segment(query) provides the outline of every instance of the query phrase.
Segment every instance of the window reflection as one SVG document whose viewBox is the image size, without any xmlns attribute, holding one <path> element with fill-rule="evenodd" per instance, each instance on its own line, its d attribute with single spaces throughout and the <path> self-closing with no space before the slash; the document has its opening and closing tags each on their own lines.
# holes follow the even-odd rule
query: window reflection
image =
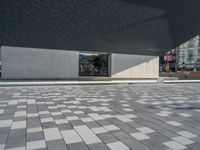
<svg viewBox="0 0 200 150">
<path fill-rule="evenodd" d="M 107 54 L 88 53 L 80 53 L 79 56 L 79 75 L 82 76 L 108 76 L 108 59 L 109 55 Z"/>
</svg>

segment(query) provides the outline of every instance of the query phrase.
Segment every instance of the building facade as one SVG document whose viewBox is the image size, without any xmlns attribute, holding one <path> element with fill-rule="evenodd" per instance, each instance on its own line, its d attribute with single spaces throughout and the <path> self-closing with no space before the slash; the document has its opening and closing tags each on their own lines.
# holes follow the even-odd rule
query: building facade
<svg viewBox="0 0 200 150">
<path fill-rule="evenodd" d="M 183 71 L 200 71 L 200 36 L 196 36 L 183 44 L 174 49 L 168 51 L 164 53 L 160 56 L 160 72 L 167 72 L 167 66 L 170 72 Z"/>
<path fill-rule="evenodd" d="M 181 45 L 177 48 L 178 52 L 178 68 L 179 70 L 183 69 L 190 70 L 200 70 L 200 36 L 197 36 L 193 38 L 185 43 Z"/>
<path fill-rule="evenodd" d="M 68 50 L 61 50 L 45 49 L 31 48 L 15 47 L 1 46 L 1 78 L 4 79 L 78 79 L 82 77 L 96 77 L 94 76 L 102 77 L 106 77 L 114 79 L 139 79 L 143 78 L 147 79 L 158 78 L 159 76 L 159 57 L 155 56 L 133 55 L 122 54 L 112 53 L 97 53 L 83 52 Z"/>
</svg>

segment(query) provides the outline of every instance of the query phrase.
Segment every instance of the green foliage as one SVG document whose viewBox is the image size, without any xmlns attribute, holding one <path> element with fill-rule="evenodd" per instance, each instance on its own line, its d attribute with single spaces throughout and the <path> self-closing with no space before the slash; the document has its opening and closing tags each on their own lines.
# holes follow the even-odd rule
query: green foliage
<svg viewBox="0 0 200 150">
<path fill-rule="evenodd" d="M 107 62 L 107 55 L 103 54 L 99 54 L 98 56 L 93 57 L 93 60 L 92 60 L 95 66 L 100 67 L 106 67 L 108 65 Z"/>
</svg>

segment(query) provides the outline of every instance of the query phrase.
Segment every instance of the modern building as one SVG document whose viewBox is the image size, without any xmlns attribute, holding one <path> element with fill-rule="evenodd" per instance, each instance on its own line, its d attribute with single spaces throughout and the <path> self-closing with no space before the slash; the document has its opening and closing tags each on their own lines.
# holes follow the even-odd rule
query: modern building
<svg viewBox="0 0 200 150">
<path fill-rule="evenodd" d="M 166 71 L 167 66 L 169 66 L 169 70 L 170 72 L 183 71 L 200 71 L 200 36 L 198 35 L 177 47 L 177 48 L 171 50 L 164 53 L 160 56 L 160 72 Z"/>
<path fill-rule="evenodd" d="M 200 33 L 200 1 L 198 0 L 102 0 L 42 0 L 38 1 L 34 0 L 19 1 L 5 0 L 1 2 L 2 10 L 0 14 L 0 35 L 2 78 L 5 79 L 42 79 L 79 78 L 83 76 L 100 76 L 112 78 L 158 78 L 159 62 L 158 56 L 162 53 L 174 48 Z"/>
<path fill-rule="evenodd" d="M 160 56 L 160 72 L 173 72 L 177 71 L 177 49 L 172 49 L 172 50 L 165 52 Z"/>
<path fill-rule="evenodd" d="M 112 79 L 139 79 L 143 78 L 147 79 L 158 78 L 159 76 L 159 57 L 155 56 L 132 55 L 128 54 L 106 53 L 97 53 L 83 52 L 68 50 L 61 50 L 45 49 L 31 48 L 13 47 L 1 46 L 1 78 L 4 79 L 79 79 L 85 77 L 106 77 Z"/>
<path fill-rule="evenodd" d="M 200 33 L 200 1 L 198 0 L 115 0 L 96 0 L 92 1 L 88 0 L 31 0 L 21 1 L 5 0 L 0 2 L 2 7 L 0 15 L 0 46 L 28 47 L 35 48 L 57 49 L 68 50 L 80 50 L 87 51 L 132 54 L 147 55 L 155 55 L 159 56 L 163 52 L 174 48 Z"/>
<path fill-rule="evenodd" d="M 181 70 L 185 69 L 188 70 L 200 70 L 200 36 L 197 36 L 195 37 L 181 45 L 177 48 L 178 52 L 177 63 L 178 61 L 178 69 Z"/>
<path fill-rule="evenodd" d="M 169 70 L 172 72 L 181 71 L 200 71 L 200 36 L 198 35 L 177 47 L 177 48 L 171 50 L 164 53 L 160 56 L 160 71 L 166 71 L 166 66 L 169 66 Z"/>
</svg>

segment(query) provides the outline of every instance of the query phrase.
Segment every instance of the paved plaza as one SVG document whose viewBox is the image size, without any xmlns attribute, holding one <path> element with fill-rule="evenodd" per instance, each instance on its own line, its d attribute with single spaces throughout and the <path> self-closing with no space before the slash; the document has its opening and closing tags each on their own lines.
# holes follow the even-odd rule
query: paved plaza
<svg viewBox="0 0 200 150">
<path fill-rule="evenodd" d="M 144 84 L 122 85 L 101 85 L 47 86 L 38 86 L 0 87 L 0 150 L 5 149 L 13 150 L 36 149 L 61 150 L 67 149 L 72 150 L 126 150 L 130 149 L 135 150 L 180 150 L 184 149 L 193 150 L 200 150 L 200 83 L 192 84 Z"/>
</svg>

